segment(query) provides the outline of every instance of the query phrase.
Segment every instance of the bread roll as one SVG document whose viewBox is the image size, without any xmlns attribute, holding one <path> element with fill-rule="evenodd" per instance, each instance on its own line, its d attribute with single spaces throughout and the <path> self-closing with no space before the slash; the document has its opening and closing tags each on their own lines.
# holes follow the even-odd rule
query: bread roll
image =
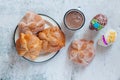
<svg viewBox="0 0 120 80">
<path fill-rule="evenodd" d="M 43 30 L 44 28 L 45 23 L 44 19 L 41 19 L 43 18 L 39 15 L 35 13 L 31 12 L 27 12 L 23 18 L 20 22 L 18 26 L 21 34 L 21 31 L 23 33 L 27 33 L 25 32 L 30 31 L 34 34 L 38 33 L 38 32 Z"/>
<path fill-rule="evenodd" d="M 57 27 L 50 27 L 42 31 L 38 34 L 39 39 L 43 41 L 42 46 L 42 52 L 44 53 L 55 52 L 59 50 L 64 46 L 65 46 L 65 36 L 63 32 Z"/>
<path fill-rule="evenodd" d="M 90 63 L 94 57 L 95 54 L 94 49 L 94 45 L 93 47 L 94 42 L 92 41 L 90 41 L 82 39 L 80 40 L 74 40 L 69 47 L 68 51 L 69 59 L 76 63 L 83 65 L 86 65 Z"/>
<path fill-rule="evenodd" d="M 41 46 L 42 42 L 43 41 L 39 40 L 39 38 L 34 35 L 29 33 L 25 34 L 24 33 L 20 33 L 20 37 L 19 38 L 16 42 L 16 48 L 18 52 L 19 55 L 22 56 L 23 56 L 30 59 L 31 60 L 33 60 L 37 58 L 40 54 L 41 49 L 42 47 Z"/>
</svg>

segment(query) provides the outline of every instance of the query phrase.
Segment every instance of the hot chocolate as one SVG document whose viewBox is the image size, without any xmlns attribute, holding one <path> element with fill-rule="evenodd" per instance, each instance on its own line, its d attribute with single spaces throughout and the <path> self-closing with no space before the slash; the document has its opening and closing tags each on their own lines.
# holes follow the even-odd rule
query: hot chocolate
<svg viewBox="0 0 120 80">
<path fill-rule="evenodd" d="M 74 30 L 78 29 L 82 27 L 85 21 L 85 17 L 84 17 L 83 13 L 78 10 L 69 10 L 66 14 L 64 20 L 65 24 L 69 29 L 73 29 Z"/>
</svg>

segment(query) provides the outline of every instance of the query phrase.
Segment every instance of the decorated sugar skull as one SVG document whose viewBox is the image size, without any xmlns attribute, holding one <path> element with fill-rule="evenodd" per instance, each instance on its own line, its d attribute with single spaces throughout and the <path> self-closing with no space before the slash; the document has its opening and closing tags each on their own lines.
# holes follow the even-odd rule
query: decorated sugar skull
<svg viewBox="0 0 120 80">
<path fill-rule="evenodd" d="M 101 36 L 99 40 L 98 41 L 98 45 L 100 45 L 106 47 L 113 44 L 115 41 L 117 36 L 117 32 L 115 30 L 111 29 L 108 31 L 107 32 L 107 33 Z"/>
<path fill-rule="evenodd" d="M 92 30 L 94 30 L 98 31 L 105 27 L 105 26 L 107 23 L 107 17 L 106 16 L 102 14 L 99 14 L 97 15 L 91 20 L 89 28 Z"/>
</svg>

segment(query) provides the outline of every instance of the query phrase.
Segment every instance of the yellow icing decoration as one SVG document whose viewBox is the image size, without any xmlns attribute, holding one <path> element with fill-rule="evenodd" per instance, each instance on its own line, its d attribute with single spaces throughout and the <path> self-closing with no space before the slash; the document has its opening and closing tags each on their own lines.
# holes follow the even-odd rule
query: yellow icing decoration
<svg viewBox="0 0 120 80">
<path fill-rule="evenodd" d="M 110 31 L 107 39 L 107 40 L 109 43 L 113 43 L 115 40 L 116 36 L 116 32 L 111 31 L 111 33 Z"/>
</svg>

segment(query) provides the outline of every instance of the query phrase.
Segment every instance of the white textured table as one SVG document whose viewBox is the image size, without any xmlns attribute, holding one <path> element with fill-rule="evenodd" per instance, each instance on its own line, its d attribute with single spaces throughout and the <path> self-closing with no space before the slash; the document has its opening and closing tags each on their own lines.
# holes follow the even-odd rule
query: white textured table
<svg viewBox="0 0 120 80">
<path fill-rule="evenodd" d="M 120 0 L 0 0 L 0 80 L 120 80 L 120 35 L 119 37 L 120 31 L 120 4 L 119 6 Z M 66 35 L 67 40 L 66 45 L 59 53 L 58 55 L 51 60 L 47 62 L 41 63 L 33 63 L 26 60 L 18 56 L 14 46 L 13 39 L 13 35 L 15 27 L 23 16 L 28 10 L 33 11 L 37 13 L 41 13 L 46 14 L 52 17 L 53 18 L 61 25 L 62 29 Z M 84 38 L 91 39 L 95 41 L 96 55 L 94 59 L 91 64 L 87 67 L 83 68 L 79 66 L 74 64 L 68 60 L 67 53 L 67 49 L 71 41 L 76 38 Z M 85 24 L 83 28 L 75 32 L 71 32 L 64 27 L 63 24 L 63 17 L 66 11 L 72 8 L 77 8 L 79 6 L 84 13 L 86 18 L 86 20 Z M 105 48 L 96 45 L 97 40 L 100 36 L 103 33 L 110 28 L 114 28 L 118 33 L 117 41 L 111 47 Z M 98 33 L 94 31 L 90 31 L 88 28 L 90 20 L 98 13 L 102 13 L 108 16 L 108 23 L 106 27 Z"/>
</svg>

